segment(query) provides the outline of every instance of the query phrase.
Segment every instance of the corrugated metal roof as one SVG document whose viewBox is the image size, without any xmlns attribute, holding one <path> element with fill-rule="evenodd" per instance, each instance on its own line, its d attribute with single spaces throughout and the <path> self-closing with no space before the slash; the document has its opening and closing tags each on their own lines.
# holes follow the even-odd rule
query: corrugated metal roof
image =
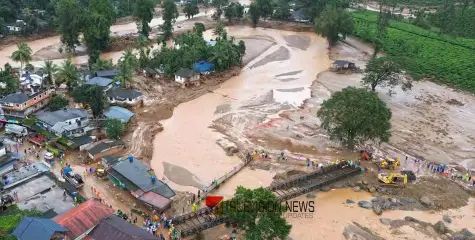
<svg viewBox="0 0 475 240">
<path fill-rule="evenodd" d="M 94 77 L 90 79 L 84 84 L 91 85 L 96 85 L 104 87 L 109 86 L 112 82 L 112 80 L 108 78 L 104 77 Z"/>
<path fill-rule="evenodd" d="M 164 210 L 170 205 L 172 201 L 171 200 L 160 195 L 152 191 L 148 192 L 147 192 L 141 195 L 138 199 L 159 209 L 160 210 Z"/>
<path fill-rule="evenodd" d="M 121 218 L 115 215 L 113 215 L 101 221 L 88 235 L 94 239 L 107 240 L 155 240 L 159 239 L 159 238 L 134 225 L 127 222 Z"/>
<path fill-rule="evenodd" d="M 63 122 L 71 119 L 80 118 L 85 118 L 89 117 L 88 111 L 83 109 L 77 108 L 65 108 L 67 109 L 63 109 L 51 112 L 45 112 L 36 115 L 36 118 L 43 122 L 48 124 L 52 126 L 59 122 Z"/>
<path fill-rule="evenodd" d="M 114 147 L 123 145 L 125 144 L 123 141 L 119 140 L 114 140 L 116 141 L 108 140 L 110 141 L 106 141 L 100 142 L 95 145 L 91 148 L 87 150 L 87 152 L 93 155 L 95 155 L 99 153 L 107 150 Z"/>
<path fill-rule="evenodd" d="M 28 101 L 30 97 L 26 94 L 22 92 L 18 93 L 13 93 L 6 96 L 4 97 L 6 98 L 1 99 L 0 102 L 5 103 L 12 103 L 17 104 L 24 103 Z"/>
<path fill-rule="evenodd" d="M 128 89 L 119 88 L 115 88 L 107 92 L 107 96 L 117 98 L 129 98 L 134 99 L 143 95 L 141 92 L 136 91 Z"/>
<path fill-rule="evenodd" d="M 57 232 L 66 232 L 69 230 L 49 219 L 45 219 L 28 217 L 24 217 L 12 234 L 16 236 L 20 240 L 33 240 L 31 239 L 40 240 L 50 240 L 53 235 Z"/>
<path fill-rule="evenodd" d="M 117 69 L 108 69 L 110 70 L 96 71 L 94 75 L 98 77 L 103 77 L 112 78 L 118 75 L 119 75 L 120 71 Z"/>
<path fill-rule="evenodd" d="M 70 238 L 74 239 L 93 227 L 103 219 L 113 214 L 114 214 L 114 210 L 104 205 L 96 199 L 90 199 L 77 207 L 53 219 L 55 222 L 69 229 L 70 230 L 67 234 Z"/>
<path fill-rule="evenodd" d="M 132 183 L 137 186 L 145 192 L 152 191 L 157 193 L 167 198 L 174 197 L 175 193 L 168 185 L 161 181 L 157 179 L 153 182 L 151 181 L 152 176 L 149 172 L 151 169 L 141 161 L 137 160 L 132 161 L 124 160 L 113 167 L 114 170 L 121 175 L 126 178 Z"/>
<path fill-rule="evenodd" d="M 113 106 L 109 108 L 104 114 L 106 117 L 107 118 L 114 118 L 119 119 L 123 122 L 129 122 L 132 117 L 136 114 L 132 112 L 125 108 L 120 107 L 116 106 Z"/>
</svg>

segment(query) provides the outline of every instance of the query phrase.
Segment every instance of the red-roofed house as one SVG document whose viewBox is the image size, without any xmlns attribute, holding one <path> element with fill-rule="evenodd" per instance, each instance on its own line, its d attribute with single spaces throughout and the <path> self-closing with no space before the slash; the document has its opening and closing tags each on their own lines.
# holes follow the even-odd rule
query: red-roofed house
<svg viewBox="0 0 475 240">
<path fill-rule="evenodd" d="M 114 214 L 114 210 L 106 206 L 99 201 L 95 199 L 90 199 L 71 210 L 61 215 L 54 218 L 53 220 L 57 223 L 64 227 L 68 228 L 70 230 L 67 234 L 66 240 L 77 240 L 84 239 L 89 232 L 102 220 Z"/>
</svg>

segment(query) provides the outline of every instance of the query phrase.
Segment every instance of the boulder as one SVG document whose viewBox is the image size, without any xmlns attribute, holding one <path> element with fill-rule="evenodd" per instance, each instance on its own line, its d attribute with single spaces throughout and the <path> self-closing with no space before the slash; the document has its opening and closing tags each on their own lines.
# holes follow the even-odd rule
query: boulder
<svg viewBox="0 0 475 240">
<path fill-rule="evenodd" d="M 379 219 L 382 224 L 386 225 L 390 225 L 391 224 L 391 220 L 387 218 L 381 218 Z"/>
<path fill-rule="evenodd" d="M 361 188 L 358 186 L 354 187 L 353 190 L 354 192 L 358 192 L 361 191 Z"/>
<path fill-rule="evenodd" d="M 333 186 L 333 188 L 338 189 L 344 188 L 344 186 L 345 188 L 344 183 L 335 183 Z"/>
<path fill-rule="evenodd" d="M 326 192 L 330 191 L 330 188 L 327 186 L 325 186 L 320 189 L 320 190 L 324 192 Z"/>
<path fill-rule="evenodd" d="M 434 202 L 427 196 L 424 196 L 420 198 L 420 201 L 422 205 L 428 208 L 432 208 L 434 206 Z"/>
<path fill-rule="evenodd" d="M 452 221 L 450 217 L 451 216 L 445 215 L 443 217 L 443 221 L 447 223 L 451 223 Z"/>
<path fill-rule="evenodd" d="M 350 187 L 354 187 L 357 185 L 353 182 L 349 182 L 348 185 Z"/>
<path fill-rule="evenodd" d="M 360 201 L 359 203 L 358 201 L 358 206 L 362 208 L 369 209 L 373 208 L 372 207 L 372 203 L 367 201 Z"/>
<path fill-rule="evenodd" d="M 445 234 L 447 231 L 447 229 L 443 221 L 439 221 L 433 226 L 436 232 L 440 234 Z"/>
<path fill-rule="evenodd" d="M 347 199 L 346 202 L 346 204 L 351 204 L 355 203 L 353 200 L 349 199 Z"/>
<path fill-rule="evenodd" d="M 316 194 L 314 193 L 309 193 L 305 196 L 308 198 L 316 198 Z"/>
<path fill-rule="evenodd" d="M 359 186 L 358 185 L 360 186 L 363 185 L 363 182 L 360 180 L 359 180 L 355 182 L 355 185 Z"/>
<path fill-rule="evenodd" d="M 375 187 L 373 186 L 372 186 L 368 188 L 368 192 L 373 193 L 375 193 L 377 191 Z"/>
<path fill-rule="evenodd" d="M 409 216 L 406 216 L 404 219 L 405 221 L 410 222 L 419 223 L 420 221 L 419 220 Z"/>
<path fill-rule="evenodd" d="M 381 215 L 383 212 L 382 208 L 380 207 L 382 206 L 377 205 L 373 205 L 373 210 L 376 215 Z"/>
<path fill-rule="evenodd" d="M 369 183 L 365 180 L 363 180 L 362 183 L 364 185 L 368 185 Z"/>
</svg>

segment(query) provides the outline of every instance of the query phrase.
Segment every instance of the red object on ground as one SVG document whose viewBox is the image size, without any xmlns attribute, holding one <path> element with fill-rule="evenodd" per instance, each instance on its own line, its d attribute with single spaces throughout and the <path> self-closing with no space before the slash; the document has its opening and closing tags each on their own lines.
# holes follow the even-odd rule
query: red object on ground
<svg viewBox="0 0 475 240">
<path fill-rule="evenodd" d="M 207 196 L 205 201 L 205 205 L 210 208 L 212 208 L 216 206 L 223 200 L 223 196 Z"/>
</svg>

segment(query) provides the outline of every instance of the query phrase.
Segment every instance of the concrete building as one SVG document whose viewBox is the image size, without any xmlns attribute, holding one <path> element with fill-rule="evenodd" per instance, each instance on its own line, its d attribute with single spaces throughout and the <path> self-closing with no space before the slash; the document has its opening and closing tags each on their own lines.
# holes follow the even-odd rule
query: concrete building
<svg viewBox="0 0 475 240">
<path fill-rule="evenodd" d="M 181 84 L 183 88 L 188 85 L 190 84 L 192 85 L 199 86 L 200 84 L 200 74 L 190 69 L 186 69 L 182 68 L 175 73 L 175 81 Z"/>
<path fill-rule="evenodd" d="M 46 130 L 51 132 L 56 135 L 62 137 L 78 137 L 86 134 L 88 131 L 94 129 L 89 126 L 89 114 L 86 110 L 78 108 L 65 108 L 52 112 L 46 112 L 39 114 L 36 116 L 38 120 L 36 124 L 40 127 Z"/>
<path fill-rule="evenodd" d="M 47 105 L 51 98 L 51 97 L 55 90 L 50 88 L 49 90 L 38 92 L 30 91 L 32 92 L 21 92 L 10 94 L 6 96 L 2 99 L 0 99 L 0 103 L 4 112 L 5 116 L 10 116 L 23 118 L 31 114 Z"/>
<path fill-rule="evenodd" d="M 113 104 L 135 105 L 140 104 L 143 100 L 143 94 L 140 92 L 128 89 L 119 88 L 115 88 L 108 91 L 107 94 L 108 101 Z"/>
</svg>

